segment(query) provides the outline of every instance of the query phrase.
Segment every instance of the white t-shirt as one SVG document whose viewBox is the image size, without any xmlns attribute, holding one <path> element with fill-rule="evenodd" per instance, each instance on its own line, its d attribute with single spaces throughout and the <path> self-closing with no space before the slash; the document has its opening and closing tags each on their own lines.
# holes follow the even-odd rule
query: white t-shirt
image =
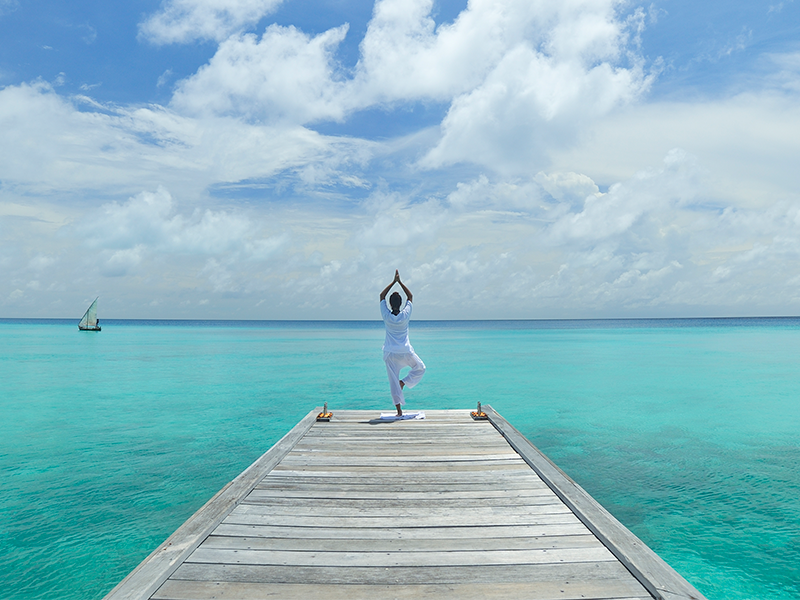
<svg viewBox="0 0 800 600">
<path fill-rule="evenodd" d="M 412 304 L 409 300 L 401 311 L 397 315 L 393 315 L 388 307 L 385 298 L 380 304 L 382 317 L 385 324 L 386 333 L 383 351 L 391 353 L 399 353 L 414 352 L 410 343 L 408 333 L 408 327 L 412 309 Z"/>
</svg>

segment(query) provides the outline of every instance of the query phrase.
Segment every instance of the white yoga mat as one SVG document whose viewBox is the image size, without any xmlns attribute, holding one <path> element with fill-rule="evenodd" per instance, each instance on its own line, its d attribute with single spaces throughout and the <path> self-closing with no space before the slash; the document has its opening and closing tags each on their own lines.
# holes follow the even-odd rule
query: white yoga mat
<svg viewBox="0 0 800 600">
<path fill-rule="evenodd" d="M 395 413 L 381 413 L 380 420 L 392 421 L 397 420 L 425 420 L 425 412 L 409 412 L 402 415 L 403 416 L 399 416 Z"/>
</svg>

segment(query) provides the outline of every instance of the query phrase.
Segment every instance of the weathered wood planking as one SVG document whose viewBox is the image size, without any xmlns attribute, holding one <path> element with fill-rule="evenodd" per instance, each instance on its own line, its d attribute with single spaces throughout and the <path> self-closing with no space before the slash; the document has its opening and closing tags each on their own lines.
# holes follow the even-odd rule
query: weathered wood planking
<svg viewBox="0 0 800 600">
<path fill-rule="evenodd" d="M 472 421 L 468 411 L 426 411 L 427 420 L 380 422 L 372 411 L 338 411 L 330 423 L 313 423 L 314 410 L 288 435 L 227 488 L 235 487 L 235 498 L 221 492 L 107 596 L 106 600 L 130 598 L 165 600 L 308 598 L 357 600 L 363 598 L 523 598 L 536 600 L 589 598 L 618 600 L 704 598 L 612 517 L 495 412 L 485 406 L 491 421 Z"/>
</svg>

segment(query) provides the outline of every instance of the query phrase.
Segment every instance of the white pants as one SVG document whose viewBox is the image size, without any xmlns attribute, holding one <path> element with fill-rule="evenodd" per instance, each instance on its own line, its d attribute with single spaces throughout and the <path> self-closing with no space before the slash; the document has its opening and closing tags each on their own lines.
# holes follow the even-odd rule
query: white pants
<svg viewBox="0 0 800 600">
<path fill-rule="evenodd" d="M 406 353 L 392 353 L 384 352 L 383 356 L 386 365 L 387 373 L 390 383 L 391 394 L 394 405 L 405 405 L 403 390 L 400 385 L 399 374 L 403 367 L 411 367 L 411 371 L 402 379 L 405 387 L 412 388 L 420 381 L 425 372 L 426 368 L 423 362 L 414 352 Z"/>
</svg>

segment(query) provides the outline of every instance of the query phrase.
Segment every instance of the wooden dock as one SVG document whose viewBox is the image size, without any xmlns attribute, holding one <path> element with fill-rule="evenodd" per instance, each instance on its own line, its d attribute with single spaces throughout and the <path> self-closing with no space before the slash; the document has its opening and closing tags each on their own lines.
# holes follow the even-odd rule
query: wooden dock
<svg viewBox="0 0 800 600">
<path fill-rule="evenodd" d="M 338 411 L 330 422 L 316 422 L 316 408 L 274 446 L 205 505 L 106 596 L 106 600 L 297 599 L 476 598 L 575 599 L 703 599 L 702 595 L 597 503 L 490 407 L 484 406 L 489 421 L 472 421 L 468 410 L 426 411 L 426 420 L 378 422 L 376 412 Z"/>
</svg>

